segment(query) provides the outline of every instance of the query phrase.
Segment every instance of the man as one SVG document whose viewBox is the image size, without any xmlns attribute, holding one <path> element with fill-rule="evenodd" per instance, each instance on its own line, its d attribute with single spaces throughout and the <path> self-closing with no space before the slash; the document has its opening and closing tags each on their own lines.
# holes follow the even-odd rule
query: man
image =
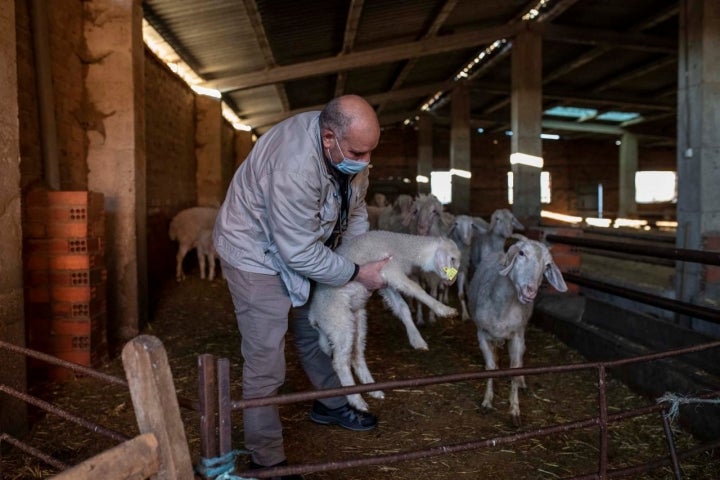
<svg viewBox="0 0 720 480">
<path fill-rule="evenodd" d="M 314 281 L 340 287 L 353 279 L 371 290 L 380 288 L 385 284 L 380 272 L 387 259 L 358 266 L 332 251 L 344 239 L 367 231 L 368 224 L 364 198 L 368 187 L 368 166 L 372 150 L 378 145 L 380 130 L 374 109 L 361 97 L 348 95 L 331 100 L 322 111 L 298 114 L 276 125 L 261 137 L 234 176 L 215 224 L 214 241 L 232 297 L 242 341 L 244 399 L 276 395 L 285 378 L 284 337 L 288 327 L 288 312 L 294 306 L 292 329 L 303 367 L 315 389 L 337 388 L 341 386 L 328 357 L 319 349 L 317 332 L 308 324 L 307 305 Z M 278 406 L 246 409 L 243 414 L 245 446 L 252 454 L 251 468 L 286 464 Z M 375 415 L 358 411 L 349 406 L 344 396 L 315 400 L 309 417 L 318 424 L 335 424 L 356 431 L 373 429 L 377 423 Z M 281 478 L 297 480 L 301 476 L 287 476 Z"/>
</svg>

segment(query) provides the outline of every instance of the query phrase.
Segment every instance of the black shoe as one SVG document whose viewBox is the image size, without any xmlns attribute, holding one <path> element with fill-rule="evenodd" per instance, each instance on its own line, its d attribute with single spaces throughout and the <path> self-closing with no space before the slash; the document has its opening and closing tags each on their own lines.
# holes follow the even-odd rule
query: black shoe
<svg viewBox="0 0 720 480">
<path fill-rule="evenodd" d="M 285 460 L 274 465 L 266 466 L 260 465 L 252 461 L 249 462 L 248 469 L 252 470 L 275 467 L 284 466 L 288 465 L 287 461 Z M 269 477 L 263 480 L 304 480 L 304 476 L 297 474 L 293 474 L 291 475 L 277 476 Z"/>
<path fill-rule="evenodd" d="M 344 428 L 354 431 L 365 431 L 370 430 L 376 427 L 378 421 L 376 416 L 370 413 L 360 411 L 347 404 L 331 410 L 318 401 L 314 401 L 310 415 L 310 419 L 316 423 L 326 425 L 339 425 Z"/>
</svg>

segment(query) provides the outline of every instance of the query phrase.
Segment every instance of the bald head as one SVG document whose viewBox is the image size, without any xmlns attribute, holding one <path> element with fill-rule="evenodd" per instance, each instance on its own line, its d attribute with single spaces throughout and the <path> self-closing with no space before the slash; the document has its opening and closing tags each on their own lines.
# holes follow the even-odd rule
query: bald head
<svg viewBox="0 0 720 480">
<path fill-rule="evenodd" d="M 320 127 L 332 130 L 339 136 L 346 136 L 350 129 L 355 130 L 372 131 L 376 132 L 379 138 L 379 123 L 375 112 L 372 106 L 364 99 L 357 95 L 345 95 L 335 98 L 328 103 L 320 114 Z"/>
<path fill-rule="evenodd" d="M 331 100 L 321 112 L 319 120 L 323 145 L 328 153 L 328 157 L 335 163 L 342 159 L 343 152 L 339 151 L 333 154 L 331 149 L 334 149 L 337 141 L 339 147 L 353 159 L 365 159 L 369 162 L 370 152 L 378 145 L 380 134 L 380 128 L 376 113 L 371 105 L 362 97 L 355 95 L 344 95 Z"/>
</svg>

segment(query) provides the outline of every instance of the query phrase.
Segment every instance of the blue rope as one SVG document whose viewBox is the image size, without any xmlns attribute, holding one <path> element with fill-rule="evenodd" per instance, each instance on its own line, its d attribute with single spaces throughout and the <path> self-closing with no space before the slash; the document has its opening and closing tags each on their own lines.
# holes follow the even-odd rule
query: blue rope
<svg viewBox="0 0 720 480">
<path fill-rule="evenodd" d="M 244 450 L 234 450 L 222 456 L 210 458 L 201 457 L 199 465 L 195 467 L 196 472 L 206 478 L 215 478 L 215 480 L 254 480 L 247 478 L 238 476 L 233 474 L 235 466 L 235 460 L 239 454 L 248 454 L 251 452 Z"/>
<path fill-rule="evenodd" d="M 667 392 L 664 395 L 656 400 L 657 403 L 669 403 L 670 405 L 668 412 L 664 414 L 672 423 L 679 414 L 679 408 L 681 404 L 690 404 L 694 403 L 698 404 L 702 403 L 713 404 L 720 404 L 720 399 L 703 399 L 683 396 Z"/>
</svg>

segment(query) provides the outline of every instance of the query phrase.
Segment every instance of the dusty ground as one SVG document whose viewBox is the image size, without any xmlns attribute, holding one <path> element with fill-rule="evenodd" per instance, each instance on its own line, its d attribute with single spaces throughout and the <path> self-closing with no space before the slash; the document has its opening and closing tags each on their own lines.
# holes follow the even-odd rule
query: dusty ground
<svg viewBox="0 0 720 480">
<path fill-rule="evenodd" d="M 590 372 L 527 377 L 529 390 L 520 400 L 524 425 L 518 430 L 511 425 L 507 411 L 508 380 L 496 381 L 496 411 L 484 414 L 479 407 L 485 382 L 469 382 L 387 391 L 384 402 L 367 397 L 372 410 L 381 419 L 377 430 L 355 434 L 340 428 L 315 425 L 306 418 L 311 402 L 282 406 L 287 454 L 291 463 L 312 463 L 347 460 L 471 442 L 595 416 L 598 408 L 595 373 Z M 345 469 L 307 474 L 307 480 L 356 479 L 542 479 L 567 478 L 596 471 L 598 459 L 598 430 L 589 429 L 480 450 L 371 467 Z M 191 274 L 184 283 L 169 282 L 161 288 L 161 301 L 146 332 L 160 337 L 167 349 L 179 396 L 197 398 L 197 354 L 209 353 L 230 359 L 234 398 L 240 399 L 241 358 L 230 298 L 224 281 L 204 282 Z M 377 381 L 483 370 L 483 364 L 472 323 L 445 319 L 421 330 L 430 347 L 430 352 L 418 352 L 409 347 L 402 324 L 372 300 L 366 359 Z M 47 391 L 46 399 L 132 437 L 137 433 L 129 394 L 121 388 L 86 378 Z M 610 468 L 619 468 L 665 454 L 667 450 L 659 417 L 652 415 L 610 427 L 609 458 Z M 68 464 L 76 463 L 115 443 L 62 421 L 47 416 L 36 423 L 28 442 Z M 527 336 L 526 366 L 578 363 L 585 360 L 549 334 L 531 327 Z M 58 472 L 34 460 L 19 455 L 3 445 L 2 472 L 3 479 L 46 478 Z M 705 453 L 681 462 L 685 479 L 720 479 L 720 457 Z M 651 404 L 655 401 L 637 396 L 610 375 L 608 395 L 610 413 Z M 289 374 L 285 392 L 310 390 L 288 341 Z M 199 456 L 198 415 L 193 412 L 182 410 L 191 453 L 196 460 Z M 234 413 L 234 447 L 242 448 L 241 412 Z M 676 428 L 677 449 L 686 449 L 696 441 Z M 669 469 L 660 469 L 648 475 L 631 477 L 643 479 L 673 479 Z M 115 359 L 101 370 L 123 377 L 120 359 Z M 238 471 L 244 470 L 243 456 L 238 462 Z"/>
</svg>

